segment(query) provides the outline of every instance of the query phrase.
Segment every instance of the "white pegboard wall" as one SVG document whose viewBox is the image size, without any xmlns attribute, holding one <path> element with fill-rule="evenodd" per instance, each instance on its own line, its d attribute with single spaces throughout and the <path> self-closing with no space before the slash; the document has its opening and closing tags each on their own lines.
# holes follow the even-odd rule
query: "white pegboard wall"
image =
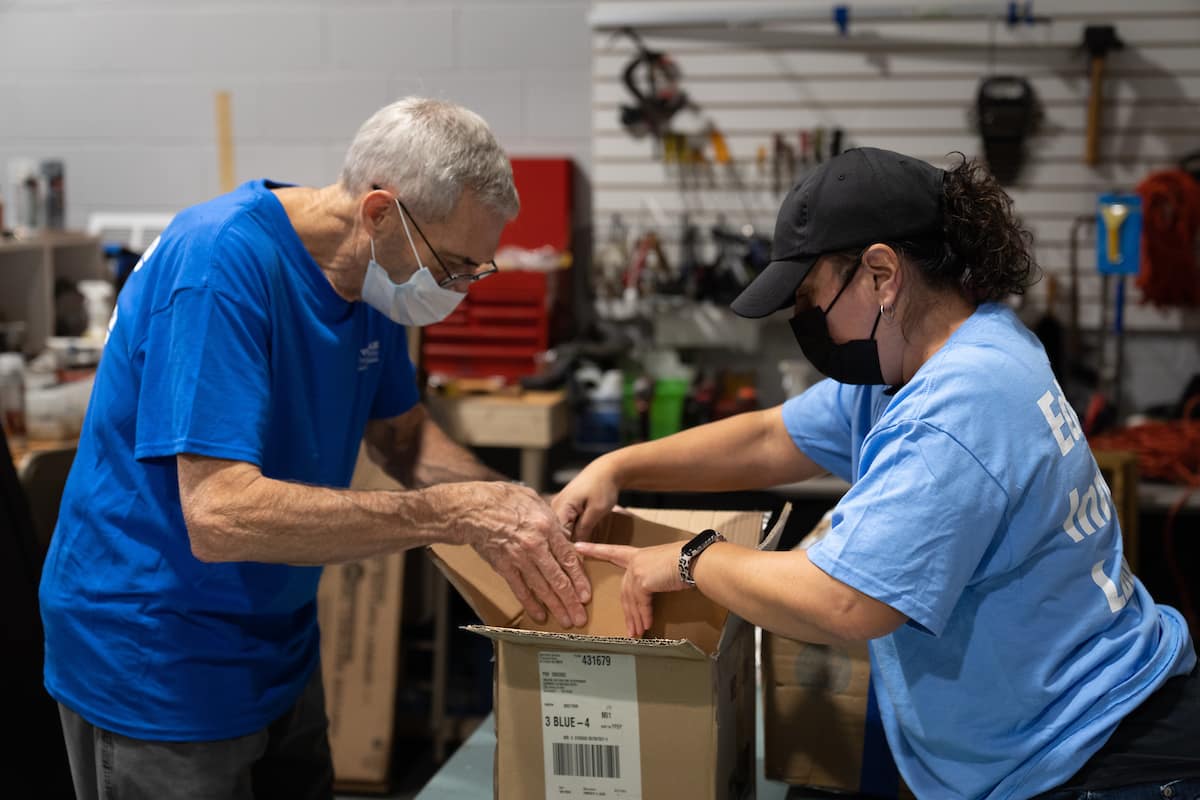
<svg viewBox="0 0 1200 800">
<path fill-rule="evenodd" d="M 844 146 L 871 145 L 905 152 L 944 166 L 953 150 L 975 157 L 983 151 L 972 117 L 979 80 L 987 74 L 1021 74 L 1033 84 L 1043 114 L 1037 134 L 1027 142 L 1027 159 L 1016 181 L 1008 187 L 1017 211 L 1034 233 L 1037 259 L 1045 271 L 1059 277 L 1059 313 L 1065 316 L 1071 224 L 1078 215 L 1093 214 L 1098 193 L 1131 189 L 1149 172 L 1171 166 L 1183 155 L 1200 147 L 1200 4 L 1192 0 L 1148 0 L 1135 7 L 1119 0 L 1037 0 L 1034 12 L 1052 18 L 1050 25 L 1012 26 L 980 20 L 852 21 L 855 6 L 917 8 L 922 4 L 889 0 L 850 4 L 850 36 L 840 38 L 831 20 L 833 4 L 801 0 L 804 6 L 830 9 L 830 22 L 775 23 L 746 27 L 639 30 L 648 47 L 666 51 L 681 67 L 683 88 L 725 135 L 739 174 L 736 180 L 718 165 L 696 185 L 681 185 L 679 171 L 657 159 L 650 139 L 633 139 L 618 123 L 619 106 L 631 100 L 619 76 L 634 51 L 630 39 L 604 31 L 593 32 L 592 100 L 594 217 L 598 241 L 602 241 L 615 212 L 636 229 L 652 206 L 676 221 L 685 210 L 693 222 L 707 228 L 721 215 L 734 224 L 749 222 L 769 236 L 781 196 L 773 191 L 770 164 L 761 172 L 755 164 L 756 152 L 779 130 L 795 145 L 799 129 L 843 128 Z M 1099 165 L 1083 164 L 1088 88 L 1088 61 L 1081 46 L 1085 24 L 1113 24 L 1126 47 L 1107 59 Z M 1145 307 L 1132 289 L 1125 322 L 1131 331 L 1200 332 L 1200 313 Z M 1099 324 L 1101 287 L 1094 268 L 1094 241 L 1089 227 L 1079 241 L 1081 324 L 1089 328 Z M 643 0 L 633 3 L 596 2 L 595 8 L 680 9 L 685 0 Z M 1044 282 L 1031 290 L 1027 303 L 1039 310 L 1044 304 Z M 719 0 L 688 0 L 687 9 L 721 6 Z M 679 228 L 672 226 L 663 238 L 676 241 Z"/>
</svg>

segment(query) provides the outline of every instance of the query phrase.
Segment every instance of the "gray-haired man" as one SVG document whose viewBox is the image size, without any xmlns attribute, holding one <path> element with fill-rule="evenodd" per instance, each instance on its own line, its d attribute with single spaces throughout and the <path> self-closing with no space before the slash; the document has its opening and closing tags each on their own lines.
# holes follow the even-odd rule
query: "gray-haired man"
<svg viewBox="0 0 1200 800">
<path fill-rule="evenodd" d="M 411 97 L 383 108 L 364 123 L 349 149 L 340 181 L 320 189 L 256 181 L 181 213 L 145 255 L 121 291 L 40 589 L 47 644 L 45 683 L 60 706 L 78 797 L 329 797 L 331 772 L 321 689 L 315 603 L 320 566 L 438 542 L 469 543 L 505 577 L 532 617 L 543 619 L 547 609 L 564 624 L 583 624 L 590 586 L 563 528 L 539 496 L 487 469 L 443 434 L 420 406 L 403 326 L 435 323 L 451 313 L 471 283 L 489 273 L 502 228 L 519 210 L 510 164 L 481 118 L 453 104 Z M 346 490 L 363 436 L 376 460 L 412 491 L 360 492 Z"/>
</svg>

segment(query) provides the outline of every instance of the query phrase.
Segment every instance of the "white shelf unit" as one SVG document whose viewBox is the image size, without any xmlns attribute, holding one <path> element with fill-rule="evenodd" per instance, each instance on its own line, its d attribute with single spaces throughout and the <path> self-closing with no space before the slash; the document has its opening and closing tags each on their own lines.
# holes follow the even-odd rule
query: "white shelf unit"
<svg viewBox="0 0 1200 800">
<path fill-rule="evenodd" d="M 110 279 L 99 237 L 72 232 L 43 233 L 23 240 L 0 240 L 0 322 L 25 321 L 24 348 L 25 354 L 34 355 L 44 348 L 47 338 L 54 335 L 55 325 L 54 285 L 59 278 L 75 282 L 85 279 Z"/>
</svg>

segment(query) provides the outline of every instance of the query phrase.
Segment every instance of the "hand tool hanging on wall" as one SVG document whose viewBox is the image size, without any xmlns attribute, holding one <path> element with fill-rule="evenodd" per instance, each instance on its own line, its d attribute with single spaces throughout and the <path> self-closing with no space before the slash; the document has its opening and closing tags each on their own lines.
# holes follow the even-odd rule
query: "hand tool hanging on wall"
<svg viewBox="0 0 1200 800">
<path fill-rule="evenodd" d="M 772 192 L 777 195 L 790 188 L 796 176 L 795 154 L 793 148 L 786 142 L 782 133 L 776 132 L 773 137 L 772 176 Z"/>
<path fill-rule="evenodd" d="M 1106 194 L 1100 196 L 1098 204 L 1099 235 L 1096 240 L 1098 269 L 1103 274 L 1138 274 L 1140 263 L 1141 228 L 1142 207 L 1140 195 L 1132 194 Z"/>
<path fill-rule="evenodd" d="M 593 291 L 597 298 L 606 299 L 615 298 L 621 294 L 624 275 L 630 263 L 629 240 L 629 232 L 619 213 L 614 213 L 611 218 L 609 231 L 605 239 L 596 250 L 591 273 L 593 280 Z"/>
<path fill-rule="evenodd" d="M 843 143 L 843 128 L 836 127 L 831 130 L 829 155 L 832 157 L 839 155 L 842 151 Z"/>
<path fill-rule="evenodd" d="M 778 195 L 782 190 L 782 185 L 783 181 L 782 174 L 782 152 L 784 144 L 780 133 L 773 134 L 772 149 L 772 156 L 771 160 L 772 174 L 771 191 L 773 195 Z"/>
<path fill-rule="evenodd" d="M 1090 25 L 1085 27 L 1082 46 L 1088 52 L 1090 79 L 1084 163 L 1095 166 L 1099 160 L 1099 141 L 1101 122 L 1101 108 L 1103 97 L 1103 78 L 1106 58 L 1111 51 L 1123 48 L 1124 44 L 1117 35 L 1115 27 L 1110 25 Z"/>
<path fill-rule="evenodd" d="M 673 286 L 663 288 L 665 293 L 683 294 L 695 300 L 698 286 L 704 266 L 699 256 L 698 248 L 699 230 L 692 221 L 689 214 L 682 214 L 681 225 L 682 231 L 680 243 L 680 257 L 677 281 Z"/>
<path fill-rule="evenodd" d="M 809 131 L 801 129 L 798 133 L 798 162 L 801 179 L 808 173 L 810 168 L 811 150 L 811 137 Z"/>
<path fill-rule="evenodd" d="M 713 161 L 723 169 L 730 184 L 735 190 L 746 217 L 747 224 L 752 224 L 754 215 L 749 202 L 745 185 L 742 180 L 738 165 L 734 160 L 726 139 L 723 134 L 715 124 L 710 122 L 709 133 L 709 138 L 713 148 Z"/>
<path fill-rule="evenodd" d="M 1037 100 L 1032 85 L 1024 77 L 999 75 L 986 78 L 979 85 L 976 101 L 976 119 L 983 141 L 985 158 L 991 172 L 1001 184 L 1012 183 L 1018 175 L 1025 157 L 1024 146 L 1026 137 L 1034 131 L 1039 114 Z"/>
<path fill-rule="evenodd" d="M 632 29 L 627 28 L 622 31 L 632 39 L 638 51 L 636 56 L 628 62 L 623 72 L 622 79 L 627 89 L 634 97 L 635 105 L 620 105 L 620 121 L 623 127 L 637 139 L 649 133 L 658 138 L 667 130 L 671 117 L 690 103 L 688 97 L 680 85 L 681 73 L 676 63 L 665 53 L 647 48 L 639 37 Z"/>
<path fill-rule="evenodd" d="M 1137 275 L 1140 265 L 1142 218 L 1141 198 L 1135 194 L 1106 194 L 1099 197 L 1097 208 L 1097 269 L 1104 277 L 1104 303 L 1106 307 L 1110 275 L 1116 278 L 1112 332 L 1114 339 L 1114 364 L 1107 394 L 1107 402 L 1111 404 L 1113 415 L 1119 417 L 1123 381 L 1125 286 L 1127 274 Z"/>
<path fill-rule="evenodd" d="M 626 290 L 633 290 L 637 295 L 645 296 L 657 292 L 660 285 L 669 282 L 671 277 L 670 268 L 656 231 L 648 231 L 638 241 L 628 268 L 625 273 L 623 282 Z"/>
<path fill-rule="evenodd" d="M 694 180 L 698 186 L 702 185 L 709 189 L 717 189 L 713 162 L 705 155 L 705 148 L 701 145 L 692 145 L 689 150 L 690 161 L 694 170 Z"/>
<path fill-rule="evenodd" d="M 1100 384 L 1098 351 L 1102 350 L 1103 342 L 1098 343 L 1084 336 L 1080 320 L 1080 240 L 1095 233 L 1097 214 L 1079 215 L 1073 219 L 1070 227 L 1068 247 L 1068 282 L 1067 286 L 1068 318 L 1064 352 L 1065 380 L 1060 381 L 1072 405 L 1077 409 L 1084 407 L 1087 397 L 1098 389 Z"/>
<path fill-rule="evenodd" d="M 730 165 L 732 162 L 731 156 L 726 139 L 719 129 L 712 125 L 709 131 L 709 138 L 714 150 L 714 159 L 717 164 L 724 166 Z"/>
<path fill-rule="evenodd" d="M 686 205 L 688 201 L 689 175 L 686 161 L 687 153 L 687 145 L 686 138 L 681 134 L 669 131 L 663 131 L 660 138 L 662 158 L 665 174 L 670 177 L 674 177 L 677 181 L 682 200 Z"/>
</svg>

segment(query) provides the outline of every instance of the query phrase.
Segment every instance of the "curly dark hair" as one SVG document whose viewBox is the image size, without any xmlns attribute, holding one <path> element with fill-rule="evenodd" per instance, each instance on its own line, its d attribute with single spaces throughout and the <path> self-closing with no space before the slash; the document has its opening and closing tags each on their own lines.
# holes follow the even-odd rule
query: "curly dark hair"
<svg viewBox="0 0 1200 800">
<path fill-rule="evenodd" d="M 1001 300 L 1010 295 L 1020 295 L 1041 276 L 1032 251 L 1033 237 L 1014 212 L 1012 200 L 983 164 L 958 152 L 960 164 L 945 172 L 943 184 L 943 227 L 941 232 L 908 240 L 885 242 L 917 266 L 926 283 L 933 289 L 957 289 L 975 304 Z M 851 267 L 862 253 L 849 251 L 838 254 L 843 265 Z"/>
<path fill-rule="evenodd" d="M 961 160 L 957 166 L 946 172 L 943 185 L 943 207 L 944 215 L 942 251 L 936 258 L 922 258 L 919 252 L 909 254 L 922 268 L 924 276 L 934 286 L 960 286 L 975 303 L 1001 300 L 1011 294 L 1019 295 L 1040 278 L 1040 270 L 1032 254 L 1033 236 L 1013 210 L 1013 201 L 983 164 L 957 153 Z"/>
</svg>

